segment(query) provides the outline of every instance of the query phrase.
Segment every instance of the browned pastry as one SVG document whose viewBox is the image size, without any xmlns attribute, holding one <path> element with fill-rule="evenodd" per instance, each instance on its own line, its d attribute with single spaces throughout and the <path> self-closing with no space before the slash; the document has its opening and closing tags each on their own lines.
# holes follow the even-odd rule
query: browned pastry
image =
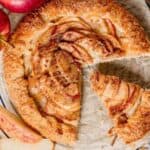
<svg viewBox="0 0 150 150">
<path fill-rule="evenodd" d="M 4 74 L 9 93 L 11 100 L 26 123 L 43 135 L 45 137 L 51 140 L 59 143 L 72 145 L 77 140 L 77 126 L 80 114 L 81 84 L 81 74 L 80 64 L 87 65 L 97 63 L 101 61 L 108 61 L 121 58 L 143 56 L 150 54 L 150 44 L 146 35 L 136 19 L 116 2 L 112 0 L 108 1 L 94 0 L 52 0 L 41 8 L 25 17 L 10 38 L 9 43 L 13 46 L 5 49 L 4 52 Z"/>
<path fill-rule="evenodd" d="M 24 62 L 17 56 L 10 54 L 11 51 L 5 51 L 5 64 L 10 72 L 7 72 L 5 77 L 7 80 L 7 85 L 12 102 L 15 106 L 17 110 L 20 114 L 24 121 L 39 132 L 45 137 L 57 142 L 64 144 L 73 145 L 77 137 L 77 125 L 80 115 L 80 101 L 81 93 L 80 95 L 81 74 L 81 70 L 78 64 L 74 61 L 73 57 L 64 51 L 57 51 L 51 52 L 44 56 L 43 52 L 49 52 L 36 49 L 32 51 L 32 55 L 28 55 L 24 56 Z M 52 115 L 48 120 L 45 116 L 45 112 L 47 117 L 47 115 Z M 38 107 L 34 104 L 37 103 Z M 63 62 L 63 65 L 59 65 Z M 59 61 L 56 60 L 59 59 Z"/>
<path fill-rule="evenodd" d="M 98 72 L 94 72 L 91 77 L 91 81 L 93 89 L 94 89 L 104 103 L 114 123 L 114 127 L 109 131 L 110 135 L 117 135 L 120 137 L 127 143 L 135 142 L 136 140 L 141 139 L 144 135 L 150 131 L 150 91 L 142 89 L 142 88 L 135 84 L 129 83 L 121 80 L 117 77 L 113 76 L 104 75 Z"/>
<path fill-rule="evenodd" d="M 24 142 L 30 143 L 34 143 L 39 141 L 43 138 L 35 132 L 30 129 L 23 121 L 18 118 L 13 114 L 9 112 L 2 107 L 0 105 L 0 129 L 1 129 L 6 133 L 7 133 L 8 136 L 12 138 L 16 138 Z"/>
</svg>

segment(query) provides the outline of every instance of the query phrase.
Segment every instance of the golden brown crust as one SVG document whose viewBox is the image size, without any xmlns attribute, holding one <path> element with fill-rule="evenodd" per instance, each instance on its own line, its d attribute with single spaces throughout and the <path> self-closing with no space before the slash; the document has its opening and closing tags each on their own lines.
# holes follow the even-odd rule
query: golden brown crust
<svg viewBox="0 0 150 150">
<path fill-rule="evenodd" d="M 129 143 L 134 142 L 140 139 L 147 133 L 150 131 L 150 91 L 142 89 L 142 88 L 135 84 L 129 83 L 121 80 L 117 77 L 113 76 L 104 75 L 98 72 L 96 72 L 92 74 L 91 78 L 92 86 L 94 90 L 99 95 L 101 99 L 105 104 L 107 109 L 108 109 L 110 116 L 113 120 L 114 124 L 114 127 L 108 132 L 112 135 L 117 135 L 123 139 L 126 143 Z"/>
<path fill-rule="evenodd" d="M 95 30 L 102 33 L 101 28 L 103 28 L 102 24 L 101 19 L 105 19 L 110 20 L 113 25 L 114 25 L 116 32 L 117 35 L 121 43 L 121 47 L 125 53 L 121 54 L 117 54 L 117 52 L 114 52 L 114 54 L 107 57 L 101 57 L 105 60 L 106 59 L 110 60 L 113 58 L 120 58 L 121 56 L 130 57 L 135 57 L 145 55 L 149 55 L 150 49 L 150 43 L 147 36 L 145 35 L 144 30 L 140 25 L 135 17 L 122 7 L 116 2 L 112 0 L 111 0 L 107 3 L 104 6 L 103 2 L 96 0 L 89 1 L 87 0 L 76 0 L 78 1 L 70 0 L 52 0 L 52 1 L 48 3 L 36 12 L 26 16 L 23 21 L 19 26 L 16 31 L 12 37 L 10 41 L 13 45 L 17 46 L 17 45 L 21 48 L 28 44 L 30 37 L 33 39 L 35 33 L 37 35 L 38 33 L 47 28 L 48 24 L 55 22 L 57 18 L 64 17 L 80 17 L 88 23 Z"/>
<path fill-rule="evenodd" d="M 25 17 L 11 37 L 9 41 L 13 48 L 7 48 L 4 52 L 4 74 L 11 100 L 25 121 L 44 136 L 52 140 L 63 144 L 67 144 L 71 145 L 76 140 L 77 134 L 77 128 L 71 125 L 60 123 L 55 118 L 47 119 L 40 113 L 28 88 L 29 87 L 28 78 L 34 76 L 31 72 L 36 68 L 35 71 L 38 75 L 40 68 L 40 64 L 32 62 L 33 63 L 25 63 L 31 61 L 31 56 L 36 56 L 32 59 L 37 59 L 40 50 L 41 51 L 47 52 L 44 57 L 45 58 L 51 53 L 55 53 L 55 51 L 67 51 L 68 55 L 71 53 L 71 60 L 85 64 L 93 63 L 107 60 L 118 59 L 124 57 L 134 57 L 138 56 L 149 55 L 150 49 L 150 44 L 146 35 L 145 34 L 143 29 L 135 18 L 117 3 L 112 0 L 108 1 L 90 0 L 52 0 L 41 8 Z M 81 93 L 74 98 L 78 101 L 73 101 L 73 97 L 69 98 L 72 100 L 72 106 L 76 105 L 77 106 L 68 110 L 61 114 L 66 109 L 69 102 L 65 99 L 60 100 L 59 98 L 51 99 L 55 105 L 58 99 L 59 101 L 59 107 L 55 106 L 55 110 L 50 109 L 49 113 L 60 119 L 63 116 L 68 124 L 68 120 L 78 120 L 79 117 Z M 77 66 L 74 62 L 69 64 L 76 67 L 70 67 L 73 73 L 66 72 L 71 79 L 73 75 L 76 71 L 81 77 L 81 73 L 77 71 Z M 78 91 L 81 91 L 81 78 L 76 81 Z M 52 67 L 48 73 L 53 76 L 53 69 Z M 74 82 L 72 82 L 71 89 L 75 89 Z M 58 92 L 64 99 L 64 91 L 61 89 L 62 95 Z M 68 111 L 72 113 L 73 108 L 73 116 L 66 113 Z M 52 102 L 50 102 L 49 108 L 51 108 Z M 62 103 L 65 103 L 64 108 L 62 107 Z M 43 60 L 38 58 L 40 63 Z M 54 66 L 54 71 L 58 67 Z M 65 87 L 64 90 L 69 91 Z M 59 128 L 62 128 L 61 133 Z M 62 109 L 60 110 L 60 104 Z M 75 108 L 79 108 L 76 111 Z"/>
<path fill-rule="evenodd" d="M 43 116 L 41 115 L 36 106 L 32 97 L 30 97 L 29 92 L 27 88 L 28 87 L 28 83 L 26 79 L 24 77 L 24 73 L 23 62 L 21 58 L 17 56 L 12 54 L 9 48 L 8 47 L 8 51 L 5 51 L 4 56 L 4 73 L 10 97 L 10 99 L 25 122 L 40 133 L 42 135 L 47 138 L 48 138 L 53 141 L 58 142 L 62 144 L 73 145 L 77 137 L 77 129 L 73 126 L 62 123 L 59 122 L 59 121 L 52 117 L 48 120 Z"/>
</svg>

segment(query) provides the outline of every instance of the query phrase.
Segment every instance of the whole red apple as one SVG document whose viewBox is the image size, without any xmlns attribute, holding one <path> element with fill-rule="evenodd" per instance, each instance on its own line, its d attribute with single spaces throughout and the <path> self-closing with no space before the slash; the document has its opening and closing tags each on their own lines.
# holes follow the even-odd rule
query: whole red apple
<svg viewBox="0 0 150 150">
<path fill-rule="evenodd" d="M 25 13 L 30 11 L 40 6 L 45 0 L 0 0 L 0 4 L 1 4 L 6 8 L 13 12 L 20 13 Z"/>
<path fill-rule="evenodd" d="M 10 21 L 8 16 L 4 11 L 0 9 L 0 38 L 8 39 L 7 38 L 10 32 Z"/>
</svg>

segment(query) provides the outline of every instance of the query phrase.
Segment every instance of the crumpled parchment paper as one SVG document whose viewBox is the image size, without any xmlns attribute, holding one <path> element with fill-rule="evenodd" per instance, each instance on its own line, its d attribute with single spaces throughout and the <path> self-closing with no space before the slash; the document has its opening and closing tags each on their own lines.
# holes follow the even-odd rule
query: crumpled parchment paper
<svg viewBox="0 0 150 150">
<path fill-rule="evenodd" d="M 125 145 L 121 139 L 117 139 L 113 147 L 111 144 L 113 138 L 108 137 L 107 132 L 112 127 L 112 123 L 107 114 L 107 112 L 100 100 L 92 90 L 90 87 L 89 78 L 89 74 L 95 69 L 99 69 L 106 74 L 110 74 L 118 76 L 122 79 L 140 84 L 143 88 L 150 88 L 150 58 L 145 58 L 133 59 L 127 60 L 115 61 L 113 62 L 100 64 L 84 69 L 84 84 L 83 101 L 81 117 L 79 132 L 79 139 L 76 144 L 74 148 L 67 147 L 56 144 L 55 149 L 58 150 L 135 150 L 141 146 L 145 148 L 144 150 L 150 149 L 150 134 L 147 134 L 144 139 L 141 140 L 134 144 L 130 145 Z M 148 34 L 150 35 L 150 11 L 146 4 L 144 0 L 117 0 L 121 3 L 128 9 L 138 18 Z M 6 103 L 7 107 L 10 111 L 14 112 L 12 107 L 8 100 L 9 100 L 4 84 L 2 76 L 2 64 L 0 64 L 1 68 L 0 75 L 0 90 L 2 97 Z M 19 22 L 23 15 L 21 14 L 10 13 L 9 15 L 13 29 L 14 29 L 18 22 Z"/>
</svg>

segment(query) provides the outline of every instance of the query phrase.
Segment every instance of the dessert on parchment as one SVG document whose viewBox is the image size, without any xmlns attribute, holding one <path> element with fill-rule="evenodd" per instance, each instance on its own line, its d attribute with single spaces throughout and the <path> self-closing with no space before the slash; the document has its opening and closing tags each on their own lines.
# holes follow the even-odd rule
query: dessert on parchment
<svg viewBox="0 0 150 150">
<path fill-rule="evenodd" d="M 55 142 L 67 145 L 72 145 L 76 142 L 78 133 L 78 125 L 80 116 L 82 89 L 82 67 L 89 65 L 93 65 L 100 62 L 116 60 L 117 59 L 130 58 L 150 55 L 150 44 L 148 38 L 144 32 L 144 30 L 139 24 L 135 17 L 134 17 L 126 10 L 116 2 L 112 0 L 107 1 L 97 0 L 52 0 L 36 11 L 25 16 L 9 39 L 10 47 L 1 46 L 4 48 L 4 76 L 11 101 L 25 122 L 44 137 L 49 139 Z"/>
</svg>

